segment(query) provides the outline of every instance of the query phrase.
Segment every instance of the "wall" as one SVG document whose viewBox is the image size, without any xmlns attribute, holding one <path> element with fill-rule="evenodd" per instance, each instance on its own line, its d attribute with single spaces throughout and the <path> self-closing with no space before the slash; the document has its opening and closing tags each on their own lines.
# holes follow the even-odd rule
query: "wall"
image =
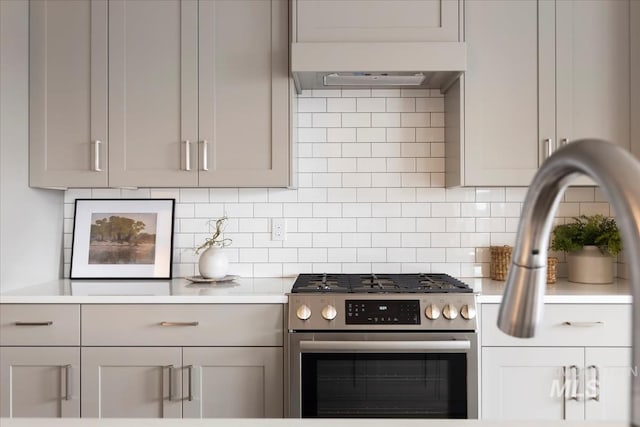
<svg viewBox="0 0 640 427">
<path fill-rule="evenodd" d="M 68 190 L 65 197 L 65 273 L 69 271 L 73 221 L 73 200 L 77 197 L 173 197 L 177 200 L 174 262 L 174 276 L 197 275 L 197 255 L 192 251 L 207 236 L 208 220 L 227 214 L 230 218 L 226 235 L 234 241 L 226 250 L 232 262 L 232 273 L 247 276 L 276 276 L 309 272 L 444 272 L 457 276 L 488 276 L 489 245 L 513 244 L 525 188 L 444 188 L 444 99 L 438 91 L 420 90 L 330 90 L 305 92 L 298 99 L 298 189 L 210 189 Z M 568 190 L 560 207 L 559 222 L 580 214 L 611 213 L 600 192 L 593 188 L 576 188 Z M 271 241 L 271 218 L 287 218 L 287 241 Z M 559 274 L 564 276 L 565 264 L 560 263 Z"/>
<path fill-rule="evenodd" d="M 62 277 L 62 231 L 63 193 L 59 191 L 36 190 L 28 188 L 28 1 L 0 1 L 0 236 L 0 290 L 4 291 Z"/>
</svg>

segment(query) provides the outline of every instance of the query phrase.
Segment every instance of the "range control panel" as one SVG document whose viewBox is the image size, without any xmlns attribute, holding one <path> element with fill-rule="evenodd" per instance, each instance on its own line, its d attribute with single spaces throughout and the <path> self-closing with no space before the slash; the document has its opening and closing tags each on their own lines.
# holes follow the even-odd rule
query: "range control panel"
<svg viewBox="0 0 640 427">
<path fill-rule="evenodd" d="M 351 300 L 349 299 L 345 301 L 346 324 L 385 324 L 408 325 L 416 325 L 420 324 L 420 304 L 419 300 L 390 300 L 386 301 L 366 300 Z"/>
</svg>

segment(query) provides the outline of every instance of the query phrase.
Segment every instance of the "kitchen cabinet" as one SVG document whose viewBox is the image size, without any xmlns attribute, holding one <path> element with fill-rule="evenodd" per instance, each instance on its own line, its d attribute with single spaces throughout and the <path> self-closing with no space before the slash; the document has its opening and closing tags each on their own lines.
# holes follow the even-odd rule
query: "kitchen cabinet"
<svg viewBox="0 0 640 427">
<path fill-rule="evenodd" d="M 448 175 L 447 185 L 527 186 L 543 160 L 562 145 L 581 138 L 597 138 L 607 140 L 628 150 L 636 149 L 631 144 L 632 122 L 640 118 L 633 118 L 630 106 L 630 92 L 640 71 L 630 60 L 638 40 L 630 41 L 631 30 L 630 19 L 631 1 L 595 2 L 586 0 L 505 2 L 497 1 L 465 2 L 465 38 L 468 48 L 468 68 L 464 78 L 464 89 L 461 102 L 464 110 L 464 138 L 449 140 L 454 158 L 447 163 L 460 162 L 459 173 Z"/>
<path fill-rule="evenodd" d="M 289 109 L 287 3 L 283 0 L 259 2 L 248 0 L 226 1 L 164 0 L 32 2 L 31 83 L 31 185 L 43 187 L 202 187 L 285 186 L 289 185 Z"/>
<path fill-rule="evenodd" d="M 279 305 L 258 304 L 180 305 L 149 304 L 145 305 L 83 305 L 82 352 L 82 416 L 97 417 L 139 417 L 240 418 L 263 417 L 277 418 L 283 416 L 283 307 Z"/>
<path fill-rule="evenodd" d="M 80 358 L 79 307 L 63 305 L 39 305 L 9 304 L 1 306 L 0 313 L 0 417 L 80 417 Z"/>
<path fill-rule="evenodd" d="M 295 20 L 294 30 L 297 42 L 412 42 L 435 41 L 459 41 L 459 27 L 461 2 L 457 0 L 375 0 L 371 1 L 355 0 L 328 1 L 323 0 L 294 0 Z"/>
<path fill-rule="evenodd" d="M 482 417 L 486 419 L 577 420 L 595 420 L 620 421 L 629 419 L 631 375 L 631 305 L 546 305 L 543 322 L 533 339 L 521 340 L 504 335 L 495 327 L 499 305 L 486 303 L 482 308 Z"/>
</svg>

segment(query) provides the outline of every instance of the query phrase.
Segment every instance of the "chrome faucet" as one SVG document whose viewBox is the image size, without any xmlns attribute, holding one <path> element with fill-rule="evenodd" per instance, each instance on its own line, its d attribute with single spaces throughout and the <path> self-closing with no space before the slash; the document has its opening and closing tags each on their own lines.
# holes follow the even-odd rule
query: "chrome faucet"
<svg viewBox="0 0 640 427">
<path fill-rule="evenodd" d="M 629 267 L 630 278 L 634 307 L 640 305 L 640 162 L 626 151 L 616 145 L 596 140 L 580 140 L 566 145 L 549 157 L 539 169 L 530 186 L 524 201 L 515 247 L 498 318 L 498 326 L 503 332 L 516 337 L 532 337 L 542 314 L 544 292 L 546 285 L 546 264 L 550 233 L 554 216 L 564 191 L 573 179 L 581 175 L 589 176 L 599 185 L 614 209 L 621 232 Z M 640 427 L 640 377 L 634 368 L 631 384 L 631 426 Z M 632 315 L 632 363 L 635 368 L 640 364 L 640 309 L 635 308 Z"/>
</svg>

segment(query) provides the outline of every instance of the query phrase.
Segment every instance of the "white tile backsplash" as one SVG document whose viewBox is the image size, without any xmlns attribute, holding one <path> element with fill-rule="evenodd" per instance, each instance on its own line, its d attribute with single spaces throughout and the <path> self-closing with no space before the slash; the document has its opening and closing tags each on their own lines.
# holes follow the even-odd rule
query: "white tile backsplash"
<svg viewBox="0 0 640 427">
<path fill-rule="evenodd" d="M 174 276 L 197 275 L 197 256 L 192 252 L 210 232 L 209 220 L 228 214 L 227 236 L 234 241 L 227 249 L 232 273 L 244 276 L 276 276 L 312 272 L 444 272 L 455 275 L 487 276 L 489 272 L 489 245 L 514 244 L 519 216 L 527 189 L 511 187 L 444 188 L 445 127 L 444 99 L 438 91 L 419 89 L 306 90 L 297 100 L 298 189 L 232 188 L 190 189 L 155 188 L 134 190 L 116 189 L 70 189 L 65 192 L 64 248 L 65 273 L 68 277 L 72 241 L 73 203 L 76 198 L 176 198 Z M 567 191 L 559 207 L 558 224 L 580 214 L 613 214 L 600 189 L 575 187 Z M 286 241 L 273 241 L 270 235 L 272 218 L 285 218 L 287 229 Z M 562 255 L 559 271 L 565 271 Z"/>
</svg>

